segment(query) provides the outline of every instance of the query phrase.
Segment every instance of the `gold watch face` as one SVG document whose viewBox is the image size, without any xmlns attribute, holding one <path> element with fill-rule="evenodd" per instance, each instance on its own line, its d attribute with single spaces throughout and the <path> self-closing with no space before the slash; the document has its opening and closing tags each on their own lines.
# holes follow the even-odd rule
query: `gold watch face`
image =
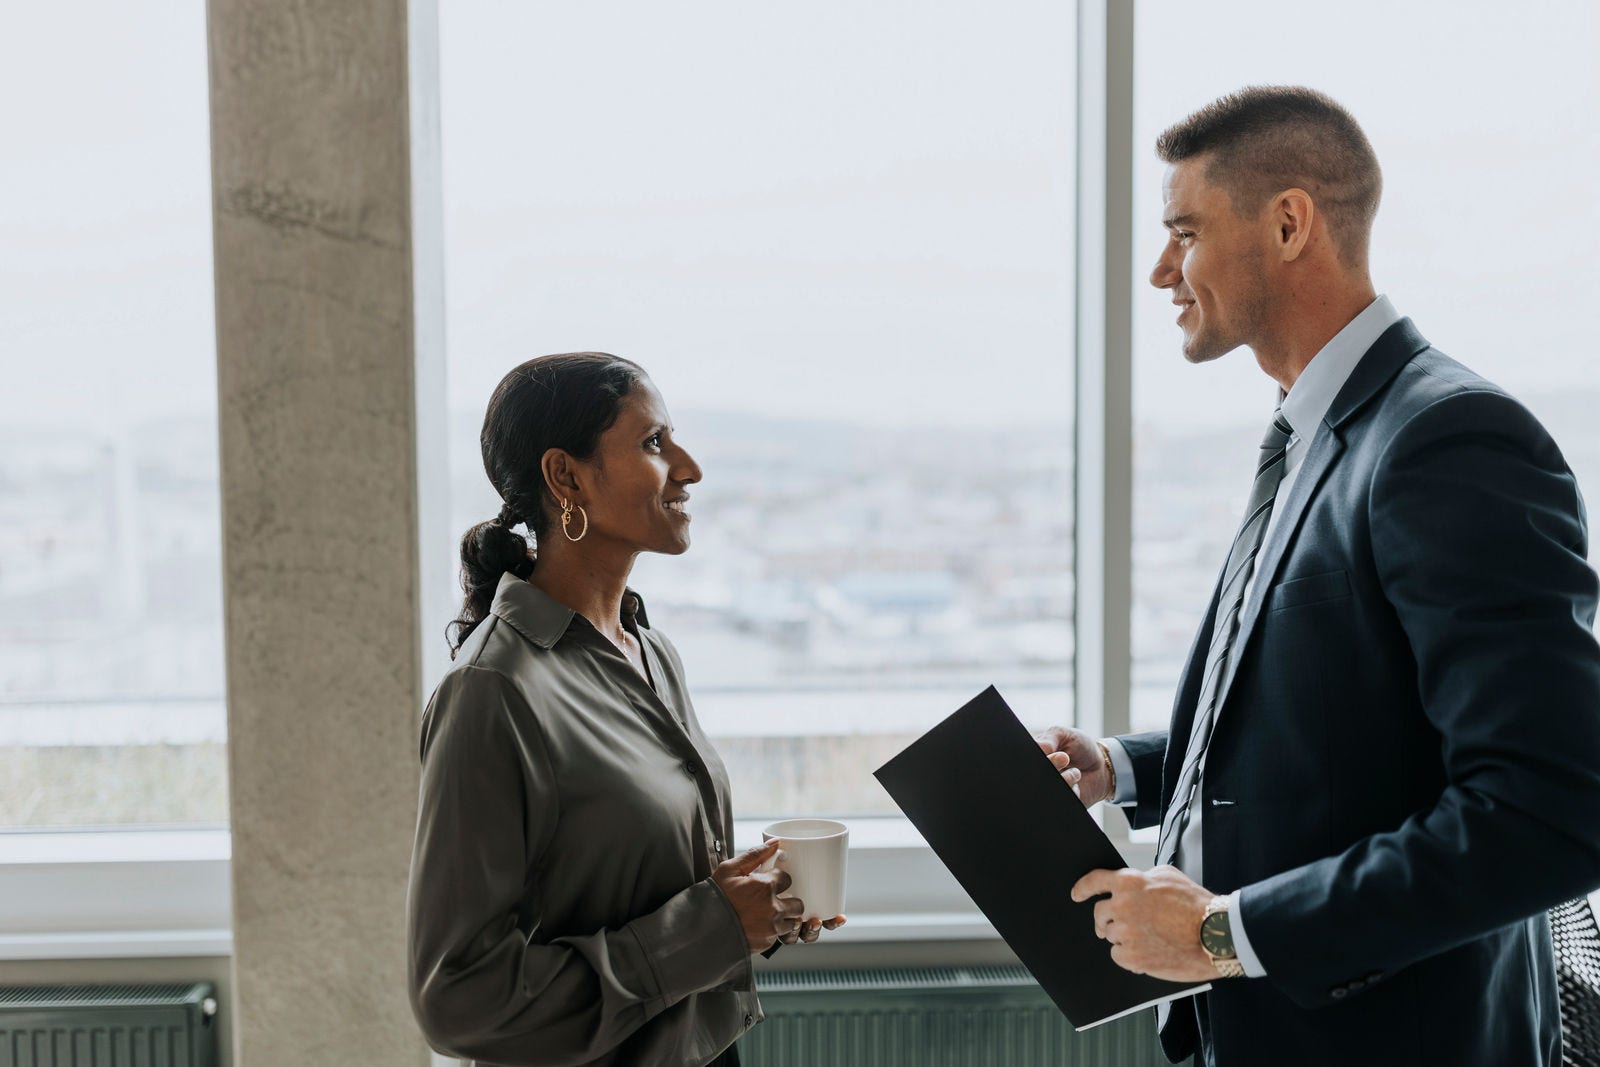
<svg viewBox="0 0 1600 1067">
<path fill-rule="evenodd" d="M 1236 955 L 1231 936 L 1231 930 L 1226 912 L 1217 912 L 1205 917 L 1200 928 L 1200 939 L 1203 949 L 1212 957 L 1232 958 Z"/>
</svg>

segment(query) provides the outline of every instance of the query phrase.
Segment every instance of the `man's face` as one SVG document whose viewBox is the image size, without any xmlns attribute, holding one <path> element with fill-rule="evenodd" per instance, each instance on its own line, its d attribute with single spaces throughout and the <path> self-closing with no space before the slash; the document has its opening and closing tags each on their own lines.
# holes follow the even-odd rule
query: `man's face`
<svg viewBox="0 0 1600 1067">
<path fill-rule="evenodd" d="M 1211 361 L 1242 345 L 1252 345 L 1260 338 L 1270 301 L 1266 267 L 1270 232 L 1264 220 L 1239 217 L 1226 190 L 1207 181 L 1208 156 L 1198 156 L 1170 166 L 1163 183 L 1163 222 L 1168 232 L 1167 242 L 1150 276 L 1151 285 L 1172 292 L 1173 303 L 1181 309 L 1177 321 L 1184 335 L 1183 354 L 1192 363 Z"/>
</svg>

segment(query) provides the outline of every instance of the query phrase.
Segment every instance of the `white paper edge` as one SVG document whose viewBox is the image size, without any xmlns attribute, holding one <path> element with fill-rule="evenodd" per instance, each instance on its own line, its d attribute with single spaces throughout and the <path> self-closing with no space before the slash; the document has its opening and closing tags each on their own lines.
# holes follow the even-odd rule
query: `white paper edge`
<svg viewBox="0 0 1600 1067">
<path fill-rule="evenodd" d="M 1138 1011 L 1170 1001 L 1207 991 L 1212 988 L 1210 982 L 1201 985 L 1190 987 L 1183 990 L 1147 1001 L 1083 1026 L 1076 1026 L 1075 1031 L 1081 1033 Z"/>
</svg>

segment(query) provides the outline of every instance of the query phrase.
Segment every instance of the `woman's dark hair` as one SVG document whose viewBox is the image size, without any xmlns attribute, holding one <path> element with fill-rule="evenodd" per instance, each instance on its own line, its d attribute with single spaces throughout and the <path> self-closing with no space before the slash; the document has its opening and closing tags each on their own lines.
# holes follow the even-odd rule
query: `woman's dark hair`
<svg viewBox="0 0 1600 1067">
<path fill-rule="evenodd" d="M 467 529 L 460 543 L 462 586 L 465 596 L 460 615 L 447 628 L 452 658 L 489 610 L 501 576 L 509 571 L 525 579 L 533 569 L 536 551 L 513 527 L 525 523 L 536 543 L 544 537 L 552 521 L 541 461 L 548 449 L 562 449 L 582 460 L 593 456 L 600 436 L 616 422 L 623 397 L 646 375 L 639 365 L 620 357 L 595 351 L 542 356 L 525 362 L 506 375 L 490 397 L 479 439 L 485 472 L 504 503 L 499 516 Z"/>
</svg>

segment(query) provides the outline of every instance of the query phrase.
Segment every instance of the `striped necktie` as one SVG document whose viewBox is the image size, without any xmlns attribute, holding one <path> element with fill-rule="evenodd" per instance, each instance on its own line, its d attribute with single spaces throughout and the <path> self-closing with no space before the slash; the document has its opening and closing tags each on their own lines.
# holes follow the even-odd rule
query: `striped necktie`
<svg viewBox="0 0 1600 1067">
<path fill-rule="evenodd" d="M 1279 409 L 1261 444 L 1258 465 L 1243 523 L 1234 540 L 1228 556 L 1193 727 L 1171 803 L 1162 826 L 1157 852 L 1157 864 L 1169 863 L 1175 855 L 1198 790 L 1201 765 L 1216 723 L 1217 704 L 1243 604 L 1244 592 L 1262 543 L 1285 468 L 1287 447 L 1294 431 Z"/>
</svg>

